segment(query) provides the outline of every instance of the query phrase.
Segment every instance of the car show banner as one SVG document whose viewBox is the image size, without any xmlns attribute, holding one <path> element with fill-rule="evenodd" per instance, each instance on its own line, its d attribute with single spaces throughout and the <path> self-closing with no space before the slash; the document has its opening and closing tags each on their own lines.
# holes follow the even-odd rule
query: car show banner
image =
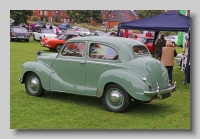
<svg viewBox="0 0 200 139">
<path fill-rule="evenodd" d="M 184 40 L 184 32 L 178 32 L 178 40 L 177 45 L 179 46 L 183 46 Z M 186 15 L 186 10 L 181 10 L 178 12 L 184 15 Z"/>
</svg>

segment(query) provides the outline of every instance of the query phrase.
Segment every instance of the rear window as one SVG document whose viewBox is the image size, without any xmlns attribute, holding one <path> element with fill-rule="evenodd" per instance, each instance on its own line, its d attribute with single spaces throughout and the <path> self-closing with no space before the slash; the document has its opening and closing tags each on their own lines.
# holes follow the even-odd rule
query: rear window
<svg viewBox="0 0 200 139">
<path fill-rule="evenodd" d="M 144 55 L 149 54 L 149 49 L 148 51 L 147 47 L 143 46 L 133 46 L 133 50 L 134 54 L 139 55 Z"/>
<path fill-rule="evenodd" d="M 13 28 L 14 32 L 19 33 L 27 33 L 27 30 L 24 28 Z"/>
</svg>

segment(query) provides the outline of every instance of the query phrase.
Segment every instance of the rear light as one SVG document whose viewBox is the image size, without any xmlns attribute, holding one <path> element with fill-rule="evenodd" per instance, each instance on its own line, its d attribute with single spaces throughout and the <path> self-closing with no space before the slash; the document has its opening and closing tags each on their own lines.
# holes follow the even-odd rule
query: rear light
<svg viewBox="0 0 200 139">
<path fill-rule="evenodd" d="M 148 87 L 151 92 L 152 87 L 150 85 L 149 84 Z"/>
<path fill-rule="evenodd" d="M 14 36 L 14 32 L 12 32 L 12 36 Z"/>
</svg>

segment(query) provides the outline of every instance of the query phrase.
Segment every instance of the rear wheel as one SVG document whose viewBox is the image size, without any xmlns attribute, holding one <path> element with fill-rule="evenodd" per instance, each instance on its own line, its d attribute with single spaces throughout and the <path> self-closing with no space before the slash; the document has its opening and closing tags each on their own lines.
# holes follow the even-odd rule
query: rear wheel
<svg viewBox="0 0 200 139">
<path fill-rule="evenodd" d="M 62 46 L 63 45 L 58 45 L 55 47 L 55 51 L 59 52 L 61 50 Z"/>
<path fill-rule="evenodd" d="M 36 74 L 32 72 L 33 73 L 29 73 L 25 78 L 25 88 L 28 94 L 32 96 L 38 96 L 36 97 L 42 96 L 45 90 L 43 89 L 40 79 L 37 74 Z"/>
<path fill-rule="evenodd" d="M 108 85 L 104 91 L 103 98 L 102 97 L 102 102 L 105 107 L 108 111 L 115 112 L 124 112 L 127 108 L 130 102 L 130 97 L 128 93 L 127 93 L 125 89 L 124 89 L 120 86 L 116 84 L 110 84 L 109 87 Z"/>
</svg>

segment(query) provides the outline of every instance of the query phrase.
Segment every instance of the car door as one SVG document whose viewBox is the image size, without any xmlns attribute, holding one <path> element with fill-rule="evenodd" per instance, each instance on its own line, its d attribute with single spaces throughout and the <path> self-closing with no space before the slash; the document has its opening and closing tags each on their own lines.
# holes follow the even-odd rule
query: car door
<svg viewBox="0 0 200 139">
<path fill-rule="evenodd" d="M 41 33 L 41 29 L 37 29 L 39 30 L 36 32 L 34 32 L 34 35 L 36 40 L 40 40 L 40 38 L 39 38 Z"/>
<path fill-rule="evenodd" d="M 52 67 L 55 72 L 55 74 L 52 74 L 52 78 L 56 78 L 56 80 L 51 80 L 50 83 L 50 90 L 57 90 L 65 92 L 73 93 L 78 94 L 85 94 L 85 68 L 86 50 L 86 46 L 87 42 L 85 41 L 81 41 L 83 42 L 69 42 L 64 45 L 64 49 L 63 49 L 55 60 L 54 59 L 53 67 Z"/>
<path fill-rule="evenodd" d="M 100 76 L 106 71 L 113 69 L 119 68 L 118 65 L 120 61 L 119 59 L 119 55 L 115 47 L 109 44 L 102 43 L 96 42 L 89 42 L 88 45 L 89 49 L 88 50 L 88 54 L 86 62 L 86 94 L 92 96 L 96 96 L 98 83 Z"/>
</svg>

